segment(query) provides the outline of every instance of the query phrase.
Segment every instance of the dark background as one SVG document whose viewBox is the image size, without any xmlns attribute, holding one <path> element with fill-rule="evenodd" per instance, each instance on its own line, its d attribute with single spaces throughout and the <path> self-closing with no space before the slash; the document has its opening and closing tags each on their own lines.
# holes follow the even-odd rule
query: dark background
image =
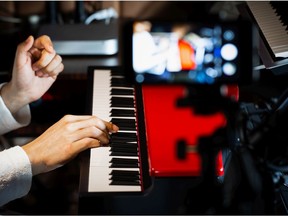
<svg viewBox="0 0 288 216">
<path fill-rule="evenodd" d="M 30 125 L 12 132 L 6 135 L 7 139 L 12 143 L 18 142 L 23 143 L 27 139 L 32 139 L 38 136 L 65 114 L 87 114 L 87 67 L 91 65 L 107 65 L 112 66 L 121 64 L 117 56 L 63 56 L 64 70 L 55 83 L 41 99 L 31 104 L 32 120 Z M 78 214 L 79 207 L 78 192 L 80 169 L 80 160 L 77 158 L 68 164 L 56 170 L 46 174 L 42 174 L 34 177 L 31 190 L 28 195 L 20 199 L 13 201 L 6 206 L 12 213 L 31 214 Z M 11 71 L 16 48 L 18 44 L 26 39 L 30 34 L 37 36 L 38 32 L 42 25 L 54 22 L 53 17 L 53 11 L 49 10 L 52 4 L 44 1 L 45 7 L 38 6 L 39 2 L 15 2 L 16 6 L 12 11 L 6 5 L 11 3 L 0 1 L 0 15 L 21 19 L 21 23 L 11 23 L 0 20 L 0 82 L 9 81 L 11 77 Z M 204 19 L 223 16 L 229 19 L 237 19 L 239 15 L 236 6 L 242 2 L 189 1 L 157 2 L 140 2 L 131 2 L 131 5 L 121 5 L 120 10 L 124 15 L 120 18 L 143 18 L 175 19 L 179 20 Z M 176 178 L 172 179 L 155 180 L 157 184 L 154 191 L 150 194 L 150 205 L 141 210 L 138 204 L 130 205 L 131 209 L 124 212 L 128 214 L 159 214 L 163 213 L 181 214 L 186 213 L 184 205 L 187 188 L 198 184 L 197 179 Z M 286 86 L 287 76 L 275 76 L 269 71 L 262 71 L 261 82 L 240 88 L 240 101 L 250 102 L 261 101 L 278 96 Z M 59 24 L 72 23 L 81 23 L 80 14 L 74 10 L 61 12 L 56 13 L 63 19 Z M 93 206 L 93 200 L 84 200 L 84 214 L 95 214 L 93 207 L 89 212 L 89 205 Z M 85 11 L 86 16 L 100 9 L 102 5 L 98 2 L 94 6 L 94 11 Z M 29 21 L 32 15 L 38 15 L 39 23 L 33 24 Z M 117 197 L 112 201 L 116 210 L 125 199 L 117 201 Z M 136 10 L 138 14 L 129 14 L 127 9 L 132 10 L 143 4 L 142 9 Z M 166 195 L 172 198 L 166 203 L 164 199 Z M 145 200 L 140 199 L 141 207 L 145 206 Z M 31 10 L 31 14 L 22 12 Z M 209 193 L 202 196 L 209 197 Z M 111 207 L 108 203 L 103 203 L 107 206 Z M 173 203 L 179 205 L 174 208 Z M 111 201 L 109 197 L 105 202 Z M 32 11 L 33 5 L 36 12 Z M 174 200 L 180 196 L 180 200 Z M 155 202 L 151 206 L 151 200 Z M 157 208 L 157 202 L 161 207 Z"/>
</svg>

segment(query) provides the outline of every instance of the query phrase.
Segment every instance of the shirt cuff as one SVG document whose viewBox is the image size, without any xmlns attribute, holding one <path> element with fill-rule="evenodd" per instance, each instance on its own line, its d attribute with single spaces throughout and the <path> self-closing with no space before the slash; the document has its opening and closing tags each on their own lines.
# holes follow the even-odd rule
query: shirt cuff
<svg viewBox="0 0 288 216">
<path fill-rule="evenodd" d="M 28 156 L 24 150 L 18 146 L 0 152 L 0 206 L 1 206 L 15 199 L 25 196 L 29 191 L 31 187 L 32 179 L 32 170 L 30 161 Z"/>
</svg>

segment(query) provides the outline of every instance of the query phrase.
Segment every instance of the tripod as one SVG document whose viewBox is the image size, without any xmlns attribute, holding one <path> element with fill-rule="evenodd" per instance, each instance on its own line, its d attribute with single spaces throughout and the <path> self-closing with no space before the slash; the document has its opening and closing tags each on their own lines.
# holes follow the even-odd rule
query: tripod
<svg viewBox="0 0 288 216">
<path fill-rule="evenodd" d="M 224 112 L 227 119 L 227 126 L 218 130 L 211 136 L 207 137 L 203 137 L 198 140 L 198 145 L 197 150 L 202 159 L 202 167 L 201 184 L 187 192 L 186 203 L 187 214 L 275 214 L 275 194 L 278 186 L 282 181 L 281 177 L 275 180 L 275 174 L 277 169 L 272 170 L 272 164 L 267 162 L 263 156 L 263 150 L 265 146 L 269 145 L 265 140 L 268 135 L 272 136 L 275 132 L 275 122 L 280 121 L 279 114 L 280 112 L 282 117 L 285 112 L 287 101 L 283 95 L 279 101 L 279 103 L 267 118 L 262 125 L 257 128 L 254 133 L 247 134 L 246 127 L 247 119 L 239 109 L 239 103 L 224 97 L 219 92 L 219 86 L 214 87 L 189 87 L 187 97 L 178 101 L 178 106 L 192 106 L 196 112 L 205 115 L 220 111 Z M 224 177 L 224 181 L 220 182 L 215 170 L 215 157 L 220 150 L 228 152 Z"/>
</svg>

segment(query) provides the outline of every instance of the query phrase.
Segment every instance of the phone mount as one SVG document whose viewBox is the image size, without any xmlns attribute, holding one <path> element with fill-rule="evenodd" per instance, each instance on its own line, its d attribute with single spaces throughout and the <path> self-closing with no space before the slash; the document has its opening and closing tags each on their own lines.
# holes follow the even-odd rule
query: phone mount
<svg viewBox="0 0 288 216">
<path fill-rule="evenodd" d="M 288 173 L 288 164 L 283 164 L 287 159 L 279 164 L 272 162 L 273 157 L 283 156 L 287 152 L 286 141 L 279 139 L 285 144 L 277 143 L 275 148 L 275 139 L 280 136 L 282 139 L 287 132 L 285 127 L 288 117 L 288 89 L 279 97 L 278 102 L 273 109 L 266 113 L 266 117 L 258 127 L 251 133 L 247 133 L 246 128 L 247 121 L 246 116 L 241 111 L 237 101 L 223 95 L 222 86 L 211 86 L 203 87 L 187 86 L 187 97 L 178 99 L 177 104 L 179 107 L 188 106 L 193 108 L 194 112 L 204 115 L 208 115 L 217 112 L 223 112 L 227 119 L 226 127 L 218 129 L 212 136 L 202 137 L 198 140 L 198 147 L 191 150 L 199 153 L 202 159 L 202 181 L 200 187 L 190 189 L 187 196 L 187 213 L 192 214 L 232 214 L 260 214 L 275 214 L 275 207 L 276 193 L 278 193 L 279 185 L 283 184 L 280 173 Z M 215 168 L 215 158 L 217 153 L 224 149 L 229 149 L 229 160 L 225 169 L 223 184 L 218 181 Z M 178 145 L 181 152 L 177 153 L 183 157 L 190 149 L 185 147 L 185 141 L 181 140 Z M 210 194 L 206 196 L 202 196 L 204 194 Z M 199 193 L 200 196 L 194 196 Z"/>
<path fill-rule="evenodd" d="M 224 114 L 226 118 L 226 123 L 225 127 L 219 128 L 212 135 L 199 137 L 197 146 L 192 148 L 185 140 L 180 140 L 177 144 L 177 155 L 180 160 L 185 158 L 188 152 L 195 152 L 199 153 L 202 160 L 201 184 L 197 187 L 190 190 L 187 196 L 187 203 L 194 203 L 187 206 L 187 213 L 205 214 L 224 213 L 226 205 L 223 202 L 227 196 L 223 191 L 224 187 L 217 174 L 216 165 L 216 158 L 220 151 L 225 150 L 225 151 L 236 148 L 237 138 L 239 135 L 239 125 L 242 122 L 241 115 L 239 115 L 239 104 L 237 100 L 238 96 L 238 86 L 220 85 L 199 86 L 193 85 L 191 86 L 187 86 L 187 92 L 186 97 L 177 99 L 177 107 L 191 107 L 194 113 L 201 115 L 211 115 L 219 112 Z M 234 94 L 229 94 L 231 90 L 234 90 Z M 203 194 L 210 194 L 207 196 L 203 196 Z M 230 194 L 229 189 L 226 193 Z M 194 194 L 200 194 L 198 196 Z"/>
</svg>

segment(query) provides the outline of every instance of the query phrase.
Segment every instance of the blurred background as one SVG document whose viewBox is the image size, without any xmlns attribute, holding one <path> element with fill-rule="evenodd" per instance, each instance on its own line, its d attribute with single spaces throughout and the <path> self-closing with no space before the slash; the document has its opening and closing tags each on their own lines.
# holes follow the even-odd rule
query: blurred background
<svg viewBox="0 0 288 216">
<path fill-rule="evenodd" d="M 73 29 L 73 26 L 86 25 L 93 25 L 93 32 L 88 31 L 84 37 L 100 39 L 105 39 L 107 30 L 112 32 L 106 37 L 119 38 L 119 26 L 113 22 L 123 19 L 136 18 L 142 19 L 147 18 L 181 19 L 186 20 L 192 17 L 203 17 L 221 10 L 228 16 L 237 17 L 236 3 L 215 2 L 159 1 L 0 1 L 0 81 L 2 82 L 10 80 L 12 66 L 17 45 L 31 35 L 36 37 L 42 34 L 46 34 L 51 37 L 52 41 L 73 34 L 77 40 L 78 29 Z M 112 66 L 120 64 L 119 58 L 120 54 L 118 53 L 111 55 L 88 55 L 76 53 L 62 56 L 65 69 L 51 88 L 41 99 L 31 104 L 32 120 L 30 125 L 7 134 L 7 140 L 13 144 L 22 145 L 43 133 L 46 129 L 66 114 L 86 114 L 87 67 L 91 65 L 105 65 Z M 79 162 L 77 158 L 70 163 L 61 168 L 46 174 L 42 174 L 33 178 L 33 184 L 30 192 L 27 196 L 9 203 L 7 207 L 12 213 L 29 214 L 77 214 L 78 208 Z M 69 33 L 62 30 L 65 26 L 70 26 Z"/>
<path fill-rule="evenodd" d="M 179 20 L 202 19 L 215 16 L 227 19 L 236 19 L 240 16 L 237 7 L 242 1 L 0 1 L 0 82 L 10 81 L 11 71 L 17 45 L 31 35 L 36 37 L 44 33 L 50 36 L 53 42 L 59 42 L 71 39 L 103 41 L 111 38 L 118 40 L 121 35 L 121 21 L 129 18 L 148 19 L 175 19 Z M 6 135 L 7 140 L 13 144 L 22 145 L 43 133 L 49 127 L 66 114 L 87 114 L 87 66 L 114 66 L 121 65 L 121 44 L 117 45 L 116 53 L 109 54 L 104 52 L 88 54 L 82 49 L 61 55 L 65 68 L 55 83 L 41 99 L 31 104 L 32 120 L 30 125 L 12 132 Z M 56 170 L 46 174 L 42 174 L 34 177 L 31 192 L 26 196 L 10 203 L 6 206 L 12 213 L 29 214 L 78 214 L 78 192 L 80 167 L 78 157 L 70 163 Z M 267 97 L 278 94 L 278 89 L 270 88 L 266 91 L 261 89 Z M 82 33 L 79 29 L 84 29 Z"/>
</svg>

